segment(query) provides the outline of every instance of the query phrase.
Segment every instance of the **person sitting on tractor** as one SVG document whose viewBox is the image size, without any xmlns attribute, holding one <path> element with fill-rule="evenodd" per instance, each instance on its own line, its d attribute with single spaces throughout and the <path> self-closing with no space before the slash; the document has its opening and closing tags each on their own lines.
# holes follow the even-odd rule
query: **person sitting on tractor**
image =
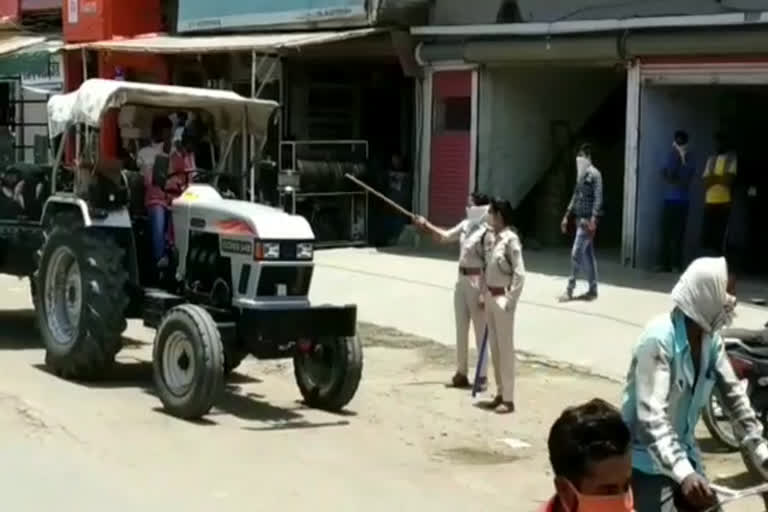
<svg viewBox="0 0 768 512">
<path fill-rule="evenodd" d="M 189 184 L 191 178 L 190 174 L 197 169 L 196 165 L 194 152 L 195 142 L 193 135 L 189 130 L 185 129 L 174 136 L 173 148 L 170 157 L 170 172 L 165 189 L 168 196 L 169 207 L 172 201 L 180 196 Z"/>
<path fill-rule="evenodd" d="M 171 131 L 171 122 L 166 116 L 158 116 L 152 122 L 152 137 L 151 144 L 141 149 L 137 156 L 137 163 L 144 177 L 145 194 L 144 200 L 147 211 L 150 226 L 152 261 L 157 264 L 163 260 L 165 255 L 165 233 L 167 201 L 165 189 L 165 176 L 156 171 L 155 161 L 158 155 L 168 155 Z"/>
</svg>

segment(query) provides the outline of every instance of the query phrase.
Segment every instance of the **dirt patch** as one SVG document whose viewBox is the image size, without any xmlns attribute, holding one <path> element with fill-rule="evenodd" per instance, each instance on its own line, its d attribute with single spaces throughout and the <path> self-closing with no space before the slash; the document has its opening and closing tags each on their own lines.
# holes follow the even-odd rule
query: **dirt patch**
<svg viewBox="0 0 768 512">
<path fill-rule="evenodd" d="M 507 464 L 517 462 L 527 457 L 519 455 L 515 455 L 504 453 L 500 451 L 469 446 L 467 447 L 459 447 L 442 450 L 435 453 L 436 458 L 449 461 L 457 464 L 470 465 L 494 465 Z"/>
</svg>

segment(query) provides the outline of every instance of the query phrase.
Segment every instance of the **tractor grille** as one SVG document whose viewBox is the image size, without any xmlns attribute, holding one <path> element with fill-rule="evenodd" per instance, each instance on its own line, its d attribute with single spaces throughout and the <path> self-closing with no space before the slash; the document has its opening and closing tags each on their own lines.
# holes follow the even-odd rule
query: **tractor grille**
<svg viewBox="0 0 768 512">
<path fill-rule="evenodd" d="M 285 287 L 285 295 L 291 297 L 308 295 L 313 269 L 311 266 L 263 266 L 261 269 L 257 291 L 257 296 L 263 297 L 270 296 L 277 296 L 283 284 Z"/>
<path fill-rule="evenodd" d="M 280 260 L 297 260 L 297 241 L 280 241 Z"/>
</svg>

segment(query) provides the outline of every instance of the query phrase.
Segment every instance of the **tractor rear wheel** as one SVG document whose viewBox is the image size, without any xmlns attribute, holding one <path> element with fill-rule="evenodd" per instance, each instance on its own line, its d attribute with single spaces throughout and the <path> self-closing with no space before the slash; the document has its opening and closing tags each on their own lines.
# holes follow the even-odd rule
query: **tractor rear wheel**
<svg viewBox="0 0 768 512">
<path fill-rule="evenodd" d="M 363 361 L 362 346 L 356 335 L 351 337 L 323 337 L 311 340 L 303 340 L 298 343 L 297 352 L 294 358 L 294 373 L 297 384 L 306 404 L 311 407 L 336 412 L 344 408 L 352 399 L 357 391 L 362 374 Z"/>
<path fill-rule="evenodd" d="M 209 313 L 202 307 L 189 304 L 185 304 L 173 308 L 166 313 L 156 333 L 153 352 L 153 373 L 156 389 L 166 411 L 172 415 L 184 419 L 198 419 L 207 414 L 224 390 L 224 370 L 225 356 L 220 333 L 216 323 Z"/>
<path fill-rule="evenodd" d="M 124 289 L 129 276 L 123 265 L 123 251 L 109 236 L 68 224 L 55 224 L 48 234 L 42 249 L 33 289 L 36 294 L 36 312 L 39 328 L 45 344 L 47 366 L 57 374 L 68 379 L 91 380 L 101 378 L 112 365 L 122 345 L 121 335 L 127 326 L 125 315 L 128 299 Z"/>
</svg>

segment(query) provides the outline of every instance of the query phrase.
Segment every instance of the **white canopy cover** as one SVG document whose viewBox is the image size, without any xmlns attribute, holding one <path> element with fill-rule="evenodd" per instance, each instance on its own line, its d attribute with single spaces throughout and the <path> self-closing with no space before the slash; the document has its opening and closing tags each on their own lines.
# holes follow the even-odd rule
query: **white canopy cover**
<svg viewBox="0 0 768 512">
<path fill-rule="evenodd" d="M 81 123 L 98 128 L 105 113 L 111 109 L 131 105 L 184 110 L 201 110 L 207 112 L 213 117 L 216 129 L 230 132 L 242 130 L 244 120 L 250 134 L 261 139 L 266 138 L 269 118 L 278 105 L 273 101 L 246 98 L 231 91 L 142 83 L 102 79 L 89 79 L 82 84 L 79 89 L 70 93 L 52 96 L 47 103 L 48 113 L 49 137 L 55 137 L 65 132 L 69 126 Z"/>
</svg>

